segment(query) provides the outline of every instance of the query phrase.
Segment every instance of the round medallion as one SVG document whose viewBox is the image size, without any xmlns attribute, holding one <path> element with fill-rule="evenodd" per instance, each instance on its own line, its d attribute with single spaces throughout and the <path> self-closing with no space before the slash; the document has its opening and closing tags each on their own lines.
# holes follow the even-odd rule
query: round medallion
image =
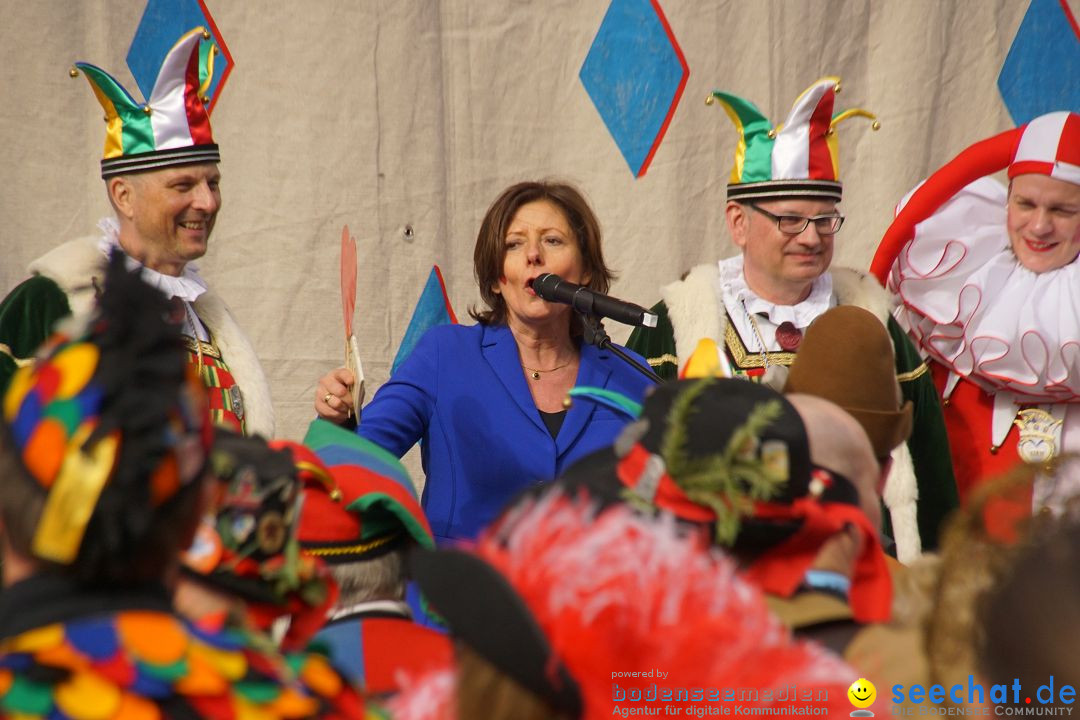
<svg viewBox="0 0 1080 720">
<path fill-rule="evenodd" d="M 775 335 L 776 340 L 783 351 L 793 352 L 797 350 L 802 340 L 802 332 L 789 321 L 784 321 L 777 329 Z"/>
</svg>

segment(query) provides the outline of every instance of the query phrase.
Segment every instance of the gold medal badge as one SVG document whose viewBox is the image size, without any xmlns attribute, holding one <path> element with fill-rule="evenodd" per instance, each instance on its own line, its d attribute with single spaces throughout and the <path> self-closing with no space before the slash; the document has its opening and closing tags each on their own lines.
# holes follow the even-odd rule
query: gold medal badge
<svg viewBox="0 0 1080 720">
<path fill-rule="evenodd" d="M 1047 411 L 1037 408 L 1029 408 L 1020 411 L 1013 422 L 1019 429 L 1018 454 L 1023 461 L 1030 464 L 1039 464 L 1047 462 L 1057 455 L 1060 437 L 1062 421 L 1056 419 Z"/>
</svg>

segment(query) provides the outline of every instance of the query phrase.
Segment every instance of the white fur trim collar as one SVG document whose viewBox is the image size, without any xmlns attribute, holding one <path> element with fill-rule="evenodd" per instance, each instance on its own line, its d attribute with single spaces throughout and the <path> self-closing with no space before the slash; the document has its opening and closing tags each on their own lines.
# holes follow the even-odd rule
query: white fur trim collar
<svg viewBox="0 0 1080 720">
<path fill-rule="evenodd" d="M 273 438 L 275 425 L 271 394 L 265 375 L 251 342 L 243 332 L 222 300 L 211 290 L 207 289 L 193 304 L 195 312 L 212 335 L 243 395 L 245 411 L 245 428 L 248 434 L 259 434 L 267 438 Z M 96 295 L 96 289 L 102 287 L 105 259 L 99 247 L 100 238 L 87 236 L 62 244 L 31 263 L 29 271 L 52 279 L 67 294 L 73 315 L 84 315 L 92 310 Z"/>
<path fill-rule="evenodd" d="M 693 267 L 684 278 L 661 288 L 661 296 L 667 308 L 673 331 L 680 372 L 702 338 L 709 338 L 722 347 L 727 320 L 721 301 L 721 277 L 719 266 L 715 264 L 704 264 Z M 837 304 L 860 306 L 875 315 L 883 324 L 887 324 L 892 308 L 890 296 L 872 276 L 852 269 L 837 267 L 828 272 L 831 288 Z"/>
</svg>

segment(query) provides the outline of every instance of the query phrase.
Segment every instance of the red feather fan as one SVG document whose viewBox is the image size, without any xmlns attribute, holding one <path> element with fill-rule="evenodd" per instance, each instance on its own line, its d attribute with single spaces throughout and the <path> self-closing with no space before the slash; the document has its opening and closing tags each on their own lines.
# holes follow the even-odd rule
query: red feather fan
<svg viewBox="0 0 1080 720">
<path fill-rule="evenodd" d="M 845 716 L 851 709 L 845 691 L 859 675 L 840 659 L 811 643 L 797 642 L 769 610 L 760 592 L 736 575 L 734 561 L 680 531 L 669 518 L 645 519 L 624 508 L 610 509 L 595 519 L 590 508 L 553 494 L 513 514 L 481 539 L 472 551 L 499 571 L 523 598 L 557 655 L 580 685 L 587 720 L 611 717 L 616 708 L 680 706 L 685 717 L 691 707 L 719 709 L 720 701 L 629 702 L 634 693 L 693 691 L 754 688 L 775 693 L 795 687 L 828 697 L 812 703 L 767 700 L 728 702 L 728 706 L 811 705 Z M 410 718 L 449 717 L 451 691 L 432 695 L 428 685 L 428 702 L 410 705 L 433 709 L 432 697 L 441 697 L 443 712 L 395 715 Z M 612 674 L 660 670 L 664 677 L 617 677 Z M 627 694 L 628 701 L 615 701 L 621 691 Z"/>
</svg>

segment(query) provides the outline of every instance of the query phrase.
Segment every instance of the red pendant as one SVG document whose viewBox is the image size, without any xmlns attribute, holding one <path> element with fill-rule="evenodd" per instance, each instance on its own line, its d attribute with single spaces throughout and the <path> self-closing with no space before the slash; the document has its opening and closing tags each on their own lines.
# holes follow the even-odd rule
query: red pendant
<svg viewBox="0 0 1080 720">
<path fill-rule="evenodd" d="M 775 335 L 776 340 L 782 350 L 792 352 L 797 351 L 802 339 L 802 332 L 789 321 L 785 321 L 778 326 Z"/>
</svg>

